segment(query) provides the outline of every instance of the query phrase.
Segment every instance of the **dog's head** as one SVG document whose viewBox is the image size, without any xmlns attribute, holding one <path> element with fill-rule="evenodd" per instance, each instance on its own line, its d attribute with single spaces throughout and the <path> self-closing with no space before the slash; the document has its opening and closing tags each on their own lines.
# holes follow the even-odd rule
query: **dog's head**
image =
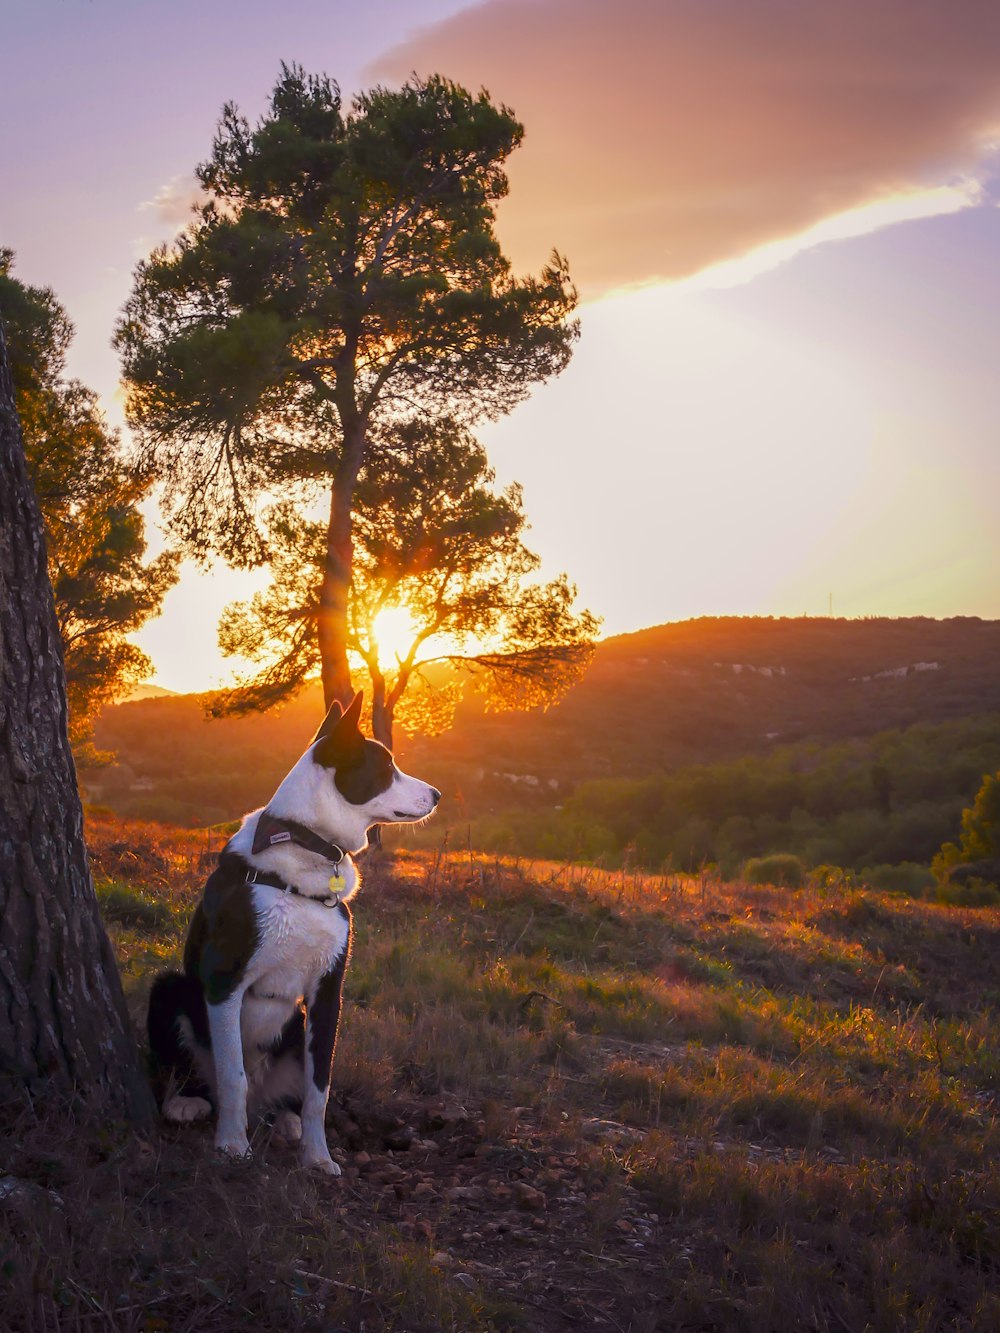
<svg viewBox="0 0 1000 1333">
<path fill-rule="evenodd" d="M 389 750 L 379 742 L 365 737 L 359 727 L 363 696 L 359 691 L 345 712 L 334 702 L 309 748 L 312 760 L 328 777 L 331 824 L 336 827 L 346 815 L 349 822 L 361 821 L 366 829 L 371 824 L 417 822 L 431 814 L 442 795 L 435 787 L 399 771 Z"/>
</svg>

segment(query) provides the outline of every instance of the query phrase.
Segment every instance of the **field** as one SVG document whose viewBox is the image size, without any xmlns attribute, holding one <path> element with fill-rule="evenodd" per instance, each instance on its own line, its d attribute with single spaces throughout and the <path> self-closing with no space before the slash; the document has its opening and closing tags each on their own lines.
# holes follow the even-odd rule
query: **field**
<svg viewBox="0 0 1000 1333">
<path fill-rule="evenodd" d="M 369 860 L 355 915 L 357 933 L 328 1121 L 342 1180 L 319 1180 L 294 1169 L 294 1158 L 266 1126 L 258 1128 L 252 1165 L 217 1163 L 208 1126 L 167 1127 L 145 1140 L 117 1125 L 42 1118 L 11 1095 L 4 1099 L 0 1167 L 23 1183 L 0 1194 L 0 1325 L 11 1330 L 385 1330 L 846 1330 L 850 1332 L 1000 1328 L 1000 1213 L 997 1012 L 1000 1002 L 1000 910 L 948 908 L 859 890 L 797 891 L 398 848 Z M 98 890 L 138 1030 L 152 973 L 177 958 L 209 854 L 224 835 L 92 817 L 89 833 Z"/>
</svg>

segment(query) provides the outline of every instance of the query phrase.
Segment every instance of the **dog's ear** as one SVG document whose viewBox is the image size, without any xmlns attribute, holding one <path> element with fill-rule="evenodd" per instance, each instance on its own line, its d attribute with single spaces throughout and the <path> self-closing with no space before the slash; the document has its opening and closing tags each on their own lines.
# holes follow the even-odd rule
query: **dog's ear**
<svg viewBox="0 0 1000 1333">
<path fill-rule="evenodd" d="M 363 697 L 362 693 L 358 692 L 345 712 L 338 716 L 328 730 L 325 721 L 314 754 L 315 761 L 325 767 L 335 768 L 349 762 L 364 746 L 364 737 L 359 726 Z"/>
<path fill-rule="evenodd" d="M 360 723 L 363 701 L 363 691 L 357 691 L 351 703 L 346 711 L 343 715 L 342 724 L 345 727 L 350 727 L 360 732 Z"/>
<path fill-rule="evenodd" d="M 343 709 L 338 701 L 334 700 L 331 704 L 327 714 L 313 738 L 311 744 L 322 739 L 330 734 L 343 715 Z"/>
</svg>

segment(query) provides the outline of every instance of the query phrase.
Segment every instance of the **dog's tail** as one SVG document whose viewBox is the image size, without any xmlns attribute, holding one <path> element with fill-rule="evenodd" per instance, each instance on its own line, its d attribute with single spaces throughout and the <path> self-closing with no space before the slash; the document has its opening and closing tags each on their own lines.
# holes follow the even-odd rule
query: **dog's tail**
<svg viewBox="0 0 1000 1333">
<path fill-rule="evenodd" d="M 206 1004 L 199 978 L 176 972 L 167 972 L 159 975 L 154 982 L 150 993 L 147 1020 L 150 1055 L 150 1074 L 157 1100 L 161 1106 L 169 1088 L 186 1096 L 210 1098 L 210 1091 L 198 1071 L 194 1056 L 197 1047 L 210 1051 L 210 1041 Z"/>
</svg>

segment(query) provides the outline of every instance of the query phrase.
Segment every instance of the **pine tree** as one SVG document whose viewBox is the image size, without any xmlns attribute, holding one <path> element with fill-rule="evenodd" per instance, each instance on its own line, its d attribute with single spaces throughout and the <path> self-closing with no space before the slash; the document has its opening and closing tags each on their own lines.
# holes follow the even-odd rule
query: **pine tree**
<svg viewBox="0 0 1000 1333">
<path fill-rule="evenodd" d="M 262 504 L 276 493 L 301 505 L 325 493 L 328 501 L 316 632 L 326 701 L 351 698 L 349 601 L 354 567 L 353 517 L 359 480 L 369 469 L 376 440 L 409 421 L 455 420 L 465 425 L 506 413 L 537 383 L 566 366 L 578 331 L 571 317 L 576 298 L 565 263 L 556 253 L 539 278 L 515 279 L 494 233 L 494 207 L 508 190 L 503 164 L 524 133 L 511 111 L 442 78 L 414 79 L 397 91 L 375 88 L 344 109 L 336 83 L 284 65 L 267 113 L 253 129 L 231 104 L 224 109 L 211 157 L 197 171 L 207 197 L 178 241 L 142 262 L 116 335 L 129 391 L 127 408 L 147 467 L 164 482 L 172 527 L 189 552 L 247 566 L 271 555 L 261 524 Z"/>
</svg>

